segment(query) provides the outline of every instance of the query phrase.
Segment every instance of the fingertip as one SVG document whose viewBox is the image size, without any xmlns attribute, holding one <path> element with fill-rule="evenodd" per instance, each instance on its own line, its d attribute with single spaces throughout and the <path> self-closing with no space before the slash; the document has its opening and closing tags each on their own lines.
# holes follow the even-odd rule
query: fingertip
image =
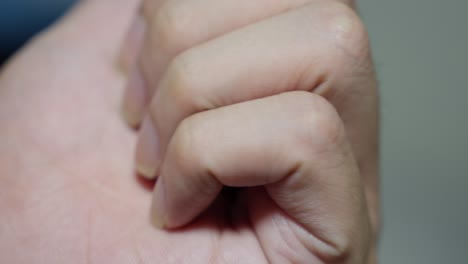
<svg viewBox="0 0 468 264">
<path fill-rule="evenodd" d="M 135 168 L 138 174 L 143 177 L 149 180 L 153 180 L 156 179 L 156 169 L 151 167 L 147 167 L 143 165 L 137 163 Z"/>
<path fill-rule="evenodd" d="M 165 189 L 162 176 L 161 176 L 156 184 L 156 187 L 153 194 L 153 198 L 151 210 L 151 217 L 150 221 L 153 226 L 159 229 L 164 229 L 168 226 L 166 226 L 165 216 L 166 212 L 165 203 Z"/>
<path fill-rule="evenodd" d="M 146 178 L 150 179 L 154 179 L 158 171 L 159 166 L 161 157 L 160 156 L 160 145 L 157 131 L 152 118 L 149 116 L 145 118 L 142 124 L 137 143 L 135 159 L 137 172 Z"/>
<path fill-rule="evenodd" d="M 141 15 L 137 15 L 133 20 L 131 25 L 128 30 L 123 41 L 121 48 L 120 56 L 118 56 L 116 64 L 118 69 L 122 74 L 127 75 L 135 65 L 137 61 L 143 43 L 146 30 L 146 25 L 144 20 Z"/>
<path fill-rule="evenodd" d="M 124 122 L 133 128 L 138 128 L 138 127 L 141 122 L 140 118 L 136 115 L 132 113 L 127 110 L 127 107 L 123 106 L 121 110 L 121 116 Z"/>
<path fill-rule="evenodd" d="M 158 229 L 166 229 L 165 226 L 164 220 L 156 213 L 152 212 L 150 221 L 153 226 Z"/>
<path fill-rule="evenodd" d="M 136 67 L 132 72 L 125 90 L 122 105 L 122 114 L 124 119 L 129 125 L 133 127 L 137 127 L 141 123 L 146 107 L 148 94 L 145 86 L 143 78 L 141 74 Z"/>
</svg>

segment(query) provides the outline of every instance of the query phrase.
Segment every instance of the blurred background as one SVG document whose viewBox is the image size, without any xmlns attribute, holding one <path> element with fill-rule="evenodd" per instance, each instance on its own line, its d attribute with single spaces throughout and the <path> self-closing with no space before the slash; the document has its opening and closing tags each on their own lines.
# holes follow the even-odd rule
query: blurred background
<svg viewBox="0 0 468 264">
<path fill-rule="evenodd" d="M 432 0 L 418 1 L 396 0 L 358 0 L 361 14 L 370 32 L 376 65 L 381 85 L 382 105 L 382 187 L 384 226 L 380 248 L 381 264 L 405 263 L 420 264 L 467 263 L 468 243 L 468 133 L 468 17 L 468 0 Z M 36 32 L 42 29 L 59 16 L 72 4 L 73 0 L 0 0 L 0 63 Z"/>
<path fill-rule="evenodd" d="M 74 0 L 0 0 L 0 64 L 14 51 L 38 31 L 44 28 L 52 22 L 66 10 L 70 6 L 73 4 Z"/>
<path fill-rule="evenodd" d="M 468 263 L 468 75 L 468 0 L 430 0 L 418 1 L 396 0 L 358 0 L 361 14 L 370 32 L 377 70 L 380 77 L 382 102 L 382 177 L 384 228 L 380 254 L 383 264 L 402 263 Z"/>
</svg>

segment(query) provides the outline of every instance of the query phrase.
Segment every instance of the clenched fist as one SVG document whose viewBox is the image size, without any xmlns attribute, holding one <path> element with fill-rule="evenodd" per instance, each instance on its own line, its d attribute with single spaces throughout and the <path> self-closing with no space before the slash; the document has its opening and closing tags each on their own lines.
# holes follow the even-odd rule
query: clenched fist
<svg viewBox="0 0 468 264">
<path fill-rule="evenodd" d="M 81 2 L 58 23 L 34 39 L 5 66 L 0 74 L 0 263 L 349 263 L 376 263 L 376 243 L 379 225 L 377 177 L 378 171 L 378 102 L 376 82 L 365 31 L 350 3 L 334 1 L 266 0 L 167 0 L 163 1 L 113 0 L 90 0 Z M 134 176 L 133 167 L 149 179 L 157 178 L 154 193 L 148 182 Z M 128 122 L 139 130 L 129 129 L 119 116 L 122 100 Z M 131 79 L 127 79 L 115 65 L 116 60 L 122 61 Z M 135 22 L 121 49 L 123 39 L 131 20 Z"/>
<path fill-rule="evenodd" d="M 124 113 L 129 125 L 138 126 L 142 120 L 136 153 L 136 168 L 141 175 L 151 178 L 158 176 L 153 202 L 152 219 L 158 227 L 177 228 L 189 223 L 212 204 L 222 191 L 223 186 L 236 187 L 233 198 L 222 206 L 234 209 L 244 211 L 268 260 L 275 262 L 283 258 L 293 262 L 306 263 L 315 257 L 329 264 L 338 259 L 344 263 L 363 263 L 375 240 L 378 223 L 377 188 L 377 91 L 366 31 L 349 1 L 313 0 L 274 1 L 228 0 L 164 1 L 146 0 L 124 44 L 122 62 L 131 75 L 124 98 Z M 288 227 L 278 227 L 272 219 L 278 219 Z M 284 238 L 273 243 L 277 236 Z"/>
</svg>

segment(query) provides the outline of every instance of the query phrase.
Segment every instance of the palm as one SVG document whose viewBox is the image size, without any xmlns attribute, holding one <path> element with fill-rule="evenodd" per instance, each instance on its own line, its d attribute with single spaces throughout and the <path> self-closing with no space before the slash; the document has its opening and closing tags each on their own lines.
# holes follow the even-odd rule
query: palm
<svg viewBox="0 0 468 264">
<path fill-rule="evenodd" d="M 113 65 L 125 27 L 138 0 L 110 4 L 106 1 L 85 1 L 64 23 L 28 48 L 5 69 L 0 77 L 0 263 L 265 263 L 272 259 L 280 263 L 297 262 L 296 256 L 308 251 L 296 236 L 299 228 L 270 201 L 262 189 L 251 189 L 239 195 L 237 202 L 219 199 L 207 212 L 183 230 L 168 232 L 155 229 L 149 222 L 149 208 L 151 200 L 151 187 L 133 174 L 132 162 L 136 134 L 119 119 L 119 110 L 124 79 Z M 368 190 L 374 190 L 375 162 L 374 148 L 367 146 L 374 141 L 373 126 L 364 132 L 359 129 L 370 126 L 365 122 L 372 118 L 353 119 L 353 111 L 345 111 L 346 105 L 337 109 L 342 113 L 358 160 L 370 160 L 362 166 L 364 176 L 370 174 Z M 308 255 L 311 263 L 322 263 L 318 258 Z M 103 23 L 102 17 L 110 18 L 111 24 Z M 369 192 L 371 201 L 376 193 Z M 370 204 L 374 212 L 376 204 Z"/>
<path fill-rule="evenodd" d="M 0 134 L 0 209 L 2 213 L 0 225 L 0 255 L 3 263 L 82 263 L 86 261 L 93 263 L 142 262 L 167 263 L 263 263 L 267 262 L 262 248 L 280 244 L 257 240 L 255 230 L 264 221 L 280 213 L 273 210 L 262 217 L 238 219 L 234 223 L 215 207 L 185 229 L 174 232 L 159 231 L 150 225 L 148 214 L 151 194 L 151 190 L 132 173 L 132 157 L 135 138 L 135 133 L 124 125 L 118 114 L 123 78 L 111 66 L 110 60 L 78 45 L 58 45 L 53 40 L 56 36 L 45 38 L 22 54 L 8 69 L 0 80 L 0 116 L 2 127 Z"/>
</svg>

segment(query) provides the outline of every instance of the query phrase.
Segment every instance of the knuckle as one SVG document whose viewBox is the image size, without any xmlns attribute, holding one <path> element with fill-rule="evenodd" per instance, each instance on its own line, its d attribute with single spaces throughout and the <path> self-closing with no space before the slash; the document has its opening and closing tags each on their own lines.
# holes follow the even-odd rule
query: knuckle
<svg viewBox="0 0 468 264">
<path fill-rule="evenodd" d="M 161 6 L 152 18 L 150 22 L 150 34 L 149 38 L 151 43 L 155 46 L 166 52 L 183 50 L 189 46 L 191 42 L 192 36 L 195 32 L 190 21 L 190 13 L 186 12 L 184 8 L 181 8 L 181 4 L 170 1 L 168 1 Z"/>
<path fill-rule="evenodd" d="M 337 146 L 343 144 L 344 128 L 340 118 L 335 109 L 327 100 L 320 96 L 309 92 L 299 91 L 293 93 L 292 103 L 293 101 L 294 109 L 292 114 L 295 118 L 296 134 L 292 139 L 296 141 L 293 144 L 309 153 L 311 152 L 318 153 L 336 149 Z"/>
<path fill-rule="evenodd" d="M 367 31 L 364 25 L 354 10 L 347 5 L 339 2 L 332 1 L 327 4 L 326 18 L 324 27 L 332 39 L 334 46 L 342 51 L 346 54 L 355 57 L 361 56 L 369 51 L 369 43 Z"/>
<path fill-rule="evenodd" d="M 196 81 L 192 73 L 191 67 L 192 68 L 190 59 L 186 55 L 182 54 L 174 59 L 170 64 L 167 71 L 166 76 L 167 86 L 169 98 L 171 98 L 173 104 L 181 109 L 185 109 L 194 107 L 198 98 Z"/>
<path fill-rule="evenodd" d="M 175 131 L 173 138 L 171 142 L 170 150 L 172 158 L 180 165 L 187 168 L 203 167 L 205 163 L 203 156 L 204 151 L 203 150 L 203 137 L 201 131 L 201 120 L 195 116 L 190 116 L 182 121 Z"/>
<path fill-rule="evenodd" d="M 355 258 L 352 253 L 353 253 L 353 243 L 351 238 L 347 238 L 343 236 L 341 237 L 335 237 L 333 242 L 328 242 L 327 245 L 328 247 L 320 252 L 320 257 L 328 263 L 341 263 L 352 258 Z M 363 263 L 361 262 L 355 262 L 358 263 Z"/>
<path fill-rule="evenodd" d="M 210 94 L 208 85 L 203 81 L 206 80 L 204 73 L 200 69 L 200 61 L 197 56 L 193 56 L 193 52 L 189 50 L 184 52 L 176 57 L 170 64 L 166 73 L 165 80 L 166 89 L 168 89 L 168 96 L 170 99 L 172 104 L 186 114 L 190 114 L 209 109 L 212 109 L 216 107 L 216 102 L 213 98 L 213 94 Z"/>
<path fill-rule="evenodd" d="M 341 87 L 343 83 L 353 80 L 365 78 L 374 74 L 368 34 L 366 28 L 357 14 L 350 6 L 342 2 L 322 0 L 304 7 L 306 15 L 303 16 L 308 20 L 304 22 L 314 26 L 313 34 L 309 33 L 309 37 L 307 41 L 314 41 L 312 46 L 319 46 L 321 50 L 321 63 L 319 67 L 324 79 L 329 84 L 325 86 L 323 92 L 330 91 L 330 84 Z M 316 62 L 312 62 L 311 67 L 317 68 Z M 321 36 L 318 39 L 317 35 Z"/>
<path fill-rule="evenodd" d="M 184 119 L 177 128 L 174 134 L 169 151 L 170 159 L 177 168 L 182 171 L 192 175 L 191 182 L 193 188 L 202 195 L 213 196 L 213 190 L 220 189 L 220 184 L 215 175 L 215 164 L 213 164 L 209 149 L 210 143 L 210 138 L 206 135 L 207 123 L 202 115 L 196 114 Z"/>
<path fill-rule="evenodd" d="M 359 228 L 360 232 L 358 235 L 353 230 L 333 232 L 328 234 L 326 239 L 322 238 L 322 242 L 326 244 L 319 254 L 322 260 L 327 263 L 364 263 L 369 257 L 370 250 L 372 250 L 372 243 L 370 235 L 370 227 Z"/>
<path fill-rule="evenodd" d="M 347 4 L 337 1 L 328 1 L 325 0 L 310 4 L 306 7 L 306 11 L 308 19 L 307 23 L 312 24 L 316 28 L 318 23 L 320 26 L 320 32 L 321 40 L 320 44 L 323 49 L 323 57 L 325 70 L 331 73 L 335 73 L 339 75 L 347 75 L 356 68 L 362 68 L 366 69 L 370 67 L 370 48 L 368 36 L 366 29 L 356 12 Z M 316 34 L 312 36 L 315 42 L 317 38 Z"/>
</svg>

